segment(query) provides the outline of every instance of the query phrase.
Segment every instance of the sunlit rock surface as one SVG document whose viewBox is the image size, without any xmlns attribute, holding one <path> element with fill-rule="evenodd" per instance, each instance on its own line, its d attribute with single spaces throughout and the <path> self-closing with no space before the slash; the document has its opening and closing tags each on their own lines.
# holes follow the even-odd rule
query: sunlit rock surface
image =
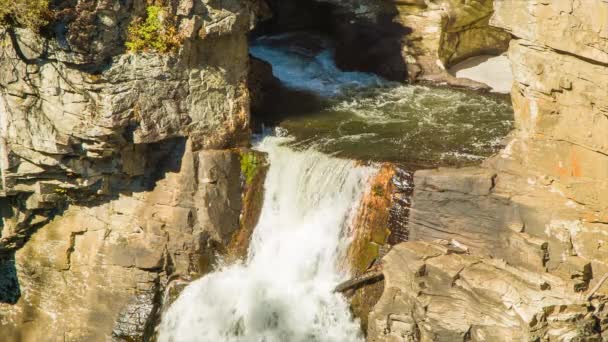
<svg viewBox="0 0 608 342">
<path fill-rule="evenodd" d="M 356 0 L 290 1 L 268 0 L 276 18 L 274 25 L 282 31 L 310 29 L 314 29 L 331 34 L 337 43 L 336 50 L 336 60 L 339 67 L 348 70 L 374 72 L 388 79 L 400 81 L 408 80 L 412 81 L 421 80 L 482 89 L 487 88 L 481 83 L 453 77 L 445 69 L 469 57 L 486 54 L 499 54 L 507 50 L 511 35 L 501 29 L 488 24 L 493 11 L 493 0 L 418 0 L 396 1 Z"/>
<path fill-rule="evenodd" d="M 480 82 L 489 86 L 493 92 L 504 93 L 506 94 L 511 92 L 513 81 L 513 76 L 509 59 L 506 55 L 493 56 L 489 55 L 482 55 L 469 58 L 452 66 L 449 70 L 450 73 L 458 78 L 465 78 Z"/>
<path fill-rule="evenodd" d="M 549 274 L 532 272 L 509 265 L 502 260 L 482 258 L 455 250 L 444 244 L 421 242 L 407 242 L 393 248 L 384 259 L 385 290 L 382 297 L 369 318 L 369 341 L 526 341 L 543 339 L 559 341 L 580 338 L 600 341 L 594 309 L 586 300 L 569 289 L 565 280 Z"/>
<path fill-rule="evenodd" d="M 242 176 L 239 151 L 226 149 L 244 146 L 249 140 L 249 97 L 246 82 L 248 68 L 247 35 L 261 5 L 254 1 L 205 2 L 188 0 L 175 1 L 166 9 L 177 18 L 176 26 L 185 40 L 175 53 L 161 54 L 152 51 L 133 53 L 125 52 L 126 28 L 133 19 L 144 16 L 147 1 L 69 1 L 61 10 L 47 35 L 39 35 L 25 29 L 5 27 L 0 30 L 0 164 L 2 168 L 0 262 L 0 334 L 2 341 L 34 341 L 55 340 L 76 341 L 139 340 L 151 338 L 166 284 L 173 279 L 195 277 L 209 270 L 217 253 L 222 253 L 240 227 Z"/>
<path fill-rule="evenodd" d="M 508 146 L 479 168 L 416 171 L 409 228 L 411 242 L 398 246 L 384 260 L 387 285 L 382 298 L 370 316 L 369 339 L 373 341 L 460 340 L 489 341 L 541 339 L 560 341 L 584 339 L 607 340 L 608 321 L 606 309 L 608 285 L 602 282 L 608 271 L 608 250 L 605 243 L 608 233 L 606 186 L 608 182 L 608 151 L 606 142 L 608 77 L 607 51 L 608 5 L 605 1 L 529 1 L 496 1 L 492 24 L 504 28 L 515 35 L 508 52 L 514 75 L 512 94 L 516 121 L 516 129 Z"/>
<path fill-rule="evenodd" d="M 189 143 L 181 156 L 169 155 L 155 161 L 168 167 L 150 190 L 117 193 L 114 198 L 99 203 L 84 205 L 72 204 L 48 224 L 39 228 L 24 246 L 16 251 L 13 258 L 20 298 L 15 304 L 0 304 L 1 333 L 9 341 L 40 341 L 49 336 L 61 336 L 71 341 L 102 340 L 110 336 L 138 339 L 151 336 L 156 311 L 162 303 L 163 290 L 170 275 L 189 276 L 208 272 L 217 253 L 221 253 L 239 227 L 239 218 L 241 207 L 240 166 L 238 153 L 227 151 L 209 151 L 193 152 Z M 179 155 L 179 147 L 169 152 Z"/>
</svg>

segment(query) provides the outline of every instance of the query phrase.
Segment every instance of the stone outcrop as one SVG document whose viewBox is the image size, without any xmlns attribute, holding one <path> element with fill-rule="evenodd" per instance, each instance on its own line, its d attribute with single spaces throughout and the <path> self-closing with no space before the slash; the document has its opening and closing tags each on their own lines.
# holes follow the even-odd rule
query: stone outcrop
<svg viewBox="0 0 608 342">
<path fill-rule="evenodd" d="M 507 50 L 511 35 L 503 30 L 489 25 L 489 21 L 493 11 L 493 0 L 416 0 L 394 1 L 356 0 L 285 1 L 269 0 L 270 6 L 275 16 L 270 26 L 275 31 L 300 30 L 318 30 L 332 35 L 336 43 L 336 62 L 342 69 L 373 72 L 392 80 L 403 81 L 426 81 L 478 88 L 485 88 L 482 84 L 469 80 L 458 80 L 446 71 L 448 67 L 469 57 L 485 54 L 500 54 Z"/>
<path fill-rule="evenodd" d="M 493 11 L 493 0 L 439 0 L 412 0 L 410 1 L 397 1 L 387 4 L 380 4 L 374 1 L 332 1 L 343 5 L 347 3 L 351 11 L 356 14 L 354 19 L 343 20 L 337 26 L 339 46 L 337 52 L 338 62 L 342 61 L 341 66 L 357 68 L 357 63 L 364 65 L 370 70 L 392 79 L 403 79 L 428 81 L 463 86 L 483 88 L 483 86 L 471 81 L 455 79 L 445 70 L 450 66 L 472 56 L 487 54 L 499 54 L 506 51 L 511 35 L 501 29 L 488 25 Z M 369 47 L 364 53 L 359 52 L 362 42 Z M 354 51 L 358 57 L 352 58 Z"/>
<path fill-rule="evenodd" d="M 45 336 L 61 336 L 69 341 L 102 340 L 112 333 L 114 337 L 139 340 L 150 327 L 154 327 L 154 313 L 161 304 L 163 291 L 171 276 L 195 277 L 210 270 L 217 253 L 221 253 L 238 229 L 241 206 L 240 164 L 238 152 L 211 150 L 192 152 L 192 143 L 178 144 L 171 149 L 166 141 L 161 148 L 167 150 L 163 158 L 153 161 L 169 167 L 150 191 L 117 194 L 115 199 L 95 205 L 83 205 L 73 204 L 30 237 L 26 245 L 15 252 L 13 260 L 16 266 L 16 277 L 19 300 L 14 304 L 0 304 L 1 334 L 9 340 L 34 341 L 44 340 Z"/>
<path fill-rule="evenodd" d="M 384 258 L 386 284 L 384 294 L 370 316 L 369 338 L 373 341 L 460 340 L 490 341 L 513 340 L 603 340 L 608 338 L 608 320 L 607 316 L 608 286 L 603 282 L 608 271 L 608 255 L 605 242 L 608 231 L 606 187 L 608 180 L 608 150 L 606 142 L 608 74 L 608 5 L 605 1 L 495 1 L 495 13 L 490 23 L 506 30 L 515 36 L 508 49 L 514 76 L 512 96 L 517 127 L 505 149 L 479 167 L 462 169 L 419 170 L 414 176 L 415 187 L 409 224 L 410 242 L 398 246 Z M 456 246 L 460 253 L 450 252 L 445 246 Z"/>
<path fill-rule="evenodd" d="M 41 207 L 54 202 L 54 191 L 75 189 L 99 192 L 111 185 L 104 175 L 131 177 L 141 172 L 133 162 L 137 151 L 134 147 L 176 137 L 189 137 L 195 148 L 223 148 L 246 144 L 248 139 L 249 105 L 246 81 L 248 66 L 246 35 L 254 18 L 252 2 L 232 2 L 205 5 L 191 1 L 182 1 L 172 8 L 183 43 L 176 54 L 161 54 L 153 52 L 124 53 L 125 30 L 129 22 L 145 14 L 145 0 L 122 5 L 103 2 L 95 5 L 85 1 L 73 7 L 55 9 L 59 18 L 51 37 L 39 35 L 29 30 L 10 27 L 2 29 L 2 45 L 0 67 L 3 76 L 0 82 L 2 187 L 2 191 L 8 195 L 24 192 L 33 193 L 27 208 Z"/>
<path fill-rule="evenodd" d="M 385 290 L 383 295 L 369 319 L 368 341 L 521 341 L 585 339 L 599 341 L 601 337 L 597 328 L 599 315 L 605 319 L 607 313 L 589 303 L 585 298 L 571 291 L 566 281 L 549 274 L 532 272 L 512 266 L 500 260 L 483 258 L 458 252 L 443 244 L 423 242 L 407 242 L 393 248 L 384 259 Z"/>
<path fill-rule="evenodd" d="M 249 112 L 247 34 L 264 5 L 256 1 L 175 1 L 163 8 L 173 17 L 182 43 L 176 51 L 164 54 L 151 51 L 125 52 L 126 31 L 130 22 L 145 15 L 147 1 L 138 0 L 125 2 L 91 1 L 64 2 L 52 8 L 55 21 L 40 34 L 24 28 L 8 27 L 0 28 L 0 158 L 2 185 L 0 189 L 1 234 L 0 241 L 0 336 L 7 341 L 63 340 L 68 341 L 142 340 L 152 337 L 167 286 L 174 289 L 173 280 L 198 277 L 208 271 L 244 225 L 240 222 L 245 184 L 239 148 L 249 144 Z M 242 213 L 249 220 L 255 219 L 255 213 Z"/>
</svg>

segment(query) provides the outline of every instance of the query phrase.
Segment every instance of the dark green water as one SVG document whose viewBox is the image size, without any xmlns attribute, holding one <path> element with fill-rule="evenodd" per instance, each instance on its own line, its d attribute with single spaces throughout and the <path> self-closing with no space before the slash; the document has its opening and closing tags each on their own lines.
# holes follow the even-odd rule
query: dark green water
<svg viewBox="0 0 608 342">
<path fill-rule="evenodd" d="M 251 53 L 273 65 L 273 73 L 287 88 L 298 91 L 284 91 L 274 97 L 275 107 L 279 114 L 275 122 L 283 133 L 296 138 L 290 143 L 293 147 L 312 148 L 342 157 L 370 161 L 386 161 L 397 162 L 413 168 L 422 168 L 440 166 L 458 166 L 475 164 L 499 150 L 503 139 L 513 127 L 513 113 L 509 96 L 446 88 L 414 85 L 404 85 L 386 81 L 370 74 L 340 71 L 334 64 L 329 43 L 317 51 L 307 49 L 288 35 L 257 40 L 254 44 Z"/>
</svg>

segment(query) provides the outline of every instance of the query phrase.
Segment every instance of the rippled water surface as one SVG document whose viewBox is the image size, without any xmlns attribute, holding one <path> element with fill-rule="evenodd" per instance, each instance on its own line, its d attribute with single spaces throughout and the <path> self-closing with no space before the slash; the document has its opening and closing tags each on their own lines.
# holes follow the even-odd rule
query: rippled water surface
<svg viewBox="0 0 608 342">
<path fill-rule="evenodd" d="M 254 42 L 251 51 L 253 55 L 272 64 L 274 75 L 287 87 L 314 95 L 318 104 L 312 109 L 302 112 L 301 108 L 310 106 L 310 97 L 294 98 L 284 106 L 282 116 L 278 124 L 295 138 L 291 146 L 306 148 L 313 146 L 320 151 L 345 157 L 366 160 L 399 162 L 416 168 L 443 165 L 460 165 L 476 163 L 500 150 L 502 138 L 512 129 L 513 114 L 509 96 L 437 87 L 405 85 L 387 81 L 371 74 L 356 72 L 344 72 L 338 69 L 333 60 L 331 44 L 319 36 L 298 34 L 270 37 L 261 37 Z"/>
</svg>

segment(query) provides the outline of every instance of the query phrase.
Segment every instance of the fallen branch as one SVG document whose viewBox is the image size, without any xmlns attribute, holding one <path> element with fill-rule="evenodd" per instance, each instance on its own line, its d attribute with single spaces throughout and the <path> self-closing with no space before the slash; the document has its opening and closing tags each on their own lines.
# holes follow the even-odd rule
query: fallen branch
<svg viewBox="0 0 608 342">
<path fill-rule="evenodd" d="M 592 298 L 595 294 L 602 286 L 607 279 L 608 281 L 608 273 L 606 273 L 593 288 L 589 291 L 587 296 L 587 300 L 591 300 Z"/>
<path fill-rule="evenodd" d="M 361 275 L 344 282 L 336 286 L 333 292 L 343 292 L 353 288 L 357 287 L 366 282 L 374 280 L 381 280 L 384 276 L 381 270 L 371 270 Z"/>
</svg>

